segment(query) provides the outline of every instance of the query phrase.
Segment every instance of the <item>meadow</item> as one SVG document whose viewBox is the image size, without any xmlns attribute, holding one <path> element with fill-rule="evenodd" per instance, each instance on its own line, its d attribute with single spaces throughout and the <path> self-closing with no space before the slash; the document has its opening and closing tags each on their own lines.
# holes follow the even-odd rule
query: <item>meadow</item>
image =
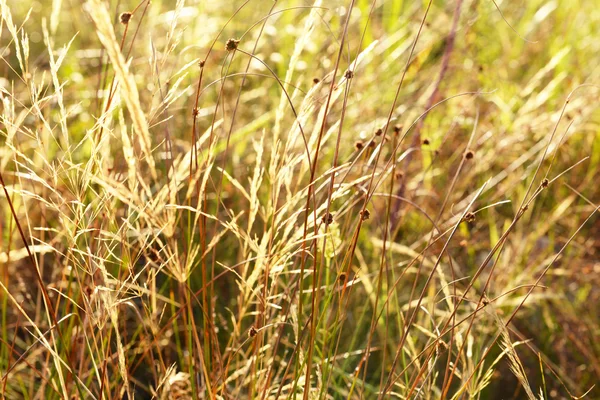
<svg viewBox="0 0 600 400">
<path fill-rule="evenodd" d="M 0 0 L 0 399 L 455 399 L 600 399 L 600 169 L 600 10 L 598 1 L 542 0 Z"/>
</svg>

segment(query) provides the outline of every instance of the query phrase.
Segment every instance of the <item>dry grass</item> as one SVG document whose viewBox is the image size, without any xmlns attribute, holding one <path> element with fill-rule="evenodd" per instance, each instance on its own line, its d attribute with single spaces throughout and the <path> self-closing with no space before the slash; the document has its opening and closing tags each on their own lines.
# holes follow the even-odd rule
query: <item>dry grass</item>
<svg viewBox="0 0 600 400">
<path fill-rule="evenodd" d="M 51 8 L 36 1 L 1 2 L 0 92 L 0 397 L 10 399 L 146 399 L 372 399 L 559 399 L 600 397 L 600 336 L 599 189 L 594 183 L 600 171 L 600 130 L 597 97 L 600 15 L 592 2 L 536 1 L 518 3 L 471 0 L 416 2 L 391 1 L 236 2 L 190 1 L 52 1 Z"/>
</svg>

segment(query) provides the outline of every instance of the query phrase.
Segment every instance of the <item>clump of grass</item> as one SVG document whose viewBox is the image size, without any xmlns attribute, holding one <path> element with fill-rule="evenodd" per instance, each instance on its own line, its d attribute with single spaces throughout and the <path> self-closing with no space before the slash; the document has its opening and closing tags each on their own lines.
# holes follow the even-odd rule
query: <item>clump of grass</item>
<svg viewBox="0 0 600 400">
<path fill-rule="evenodd" d="M 597 69 L 590 55 L 599 54 L 592 34 L 599 21 L 592 4 L 555 3 L 515 5 L 462 0 L 454 2 L 301 2 L 168 3 L 87 1 L 82 4 L 54 1 L 52 8 L 0 0 L 0 101 L 0 398 L 332 399 L 598 398 L 600 321 L 593 305 L 599 301 L 598 187 L 594 184 L 600 165 L 596 95 Z"/>
</svg>

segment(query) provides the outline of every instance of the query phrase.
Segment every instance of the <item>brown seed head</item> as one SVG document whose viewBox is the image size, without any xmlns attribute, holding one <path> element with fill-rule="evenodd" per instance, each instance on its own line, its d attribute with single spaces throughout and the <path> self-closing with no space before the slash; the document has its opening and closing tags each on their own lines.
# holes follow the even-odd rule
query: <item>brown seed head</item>
<svg viewBox="0 0 600 400">
<path fill-rule="evenodd" d="M 328 213 L 322 217 L 322 221 L 327 225 L 330 225 L 333 221 L 333 215 L 330 213 Z"/>
<path fill-rule="evenodd" d="M 254 337 L 256 336 L 258 332 L 256 328 L 253 326 L 251 326 L 248 332 L 249 337 Z"/>
<path fill-rule="evenodd" d="M 370 217 L 370 211 L 366 209 L 362 211 L 361 210 L 360 215 L 362 220 L 364 221 L 369 219 Z"/>
<path fill-rule="evenodd" d="M 314 79 L 313 77 L 313 82 L 314 84 L 318 84 L 320 81 L 320 79 L 315 77 Z"/>
<path fill-rule="evenodd" d="M 353 78 L 354 76 L 354 72 L 351 70 L 347 70 L 344 75 L 345 78 L 349 80 Z"/>
<path fill-rule="evenodd" d="M 232 51 L 236 50 L 238 47 L 240 40 L 231 38 L 229 39 L 228 39 L 225 46 L 227 51 L 231 52 Z"/>
<path fill-rule="evenodd" d="M 381 136 L 383 134 L 383 130 L 380 128 L 376 130 L 375 133 L 376 136 Z"/>
<path fill-rule="evenodd" d="M 425 145 L 429 145 L 430 143 L 429 139 L 428 138 L 424 138 L 422 142 L 424 146 Z"/>
<path fill-rule="evenodd" d="M 549 180 L 546 178 L 544 178 L 541 184 L 541 187 L 545 189 L 546 188 L 547 188 L 549 184 Z"/>
<path fill-rule="evenodd" d="M 474 155 L 474 152 L 471 150 L 466 150 L 464 154 L 464 158 L 467 160 L 469 160 L 473 159 Z"/>
<path fill-rule="evenodd" d="M 373 140 L 371 140 L 368 145 L 370 148 L 374 148 L 376 145 L 375 141 Z"/>
<path fill-rule="evenodd" d="M 356 141 L 354 145 L 357 150 L 359 150 L 363 149 L 364 145 L 365 144 L 361 141 Z"/>
<path fill-rule="evenodd" d="M 465 215 L 464 220 L 465 222 L 471 223 L 475 221 L 475 214 L 473 212 L 469 212 Z"/>
<path fill-rule="evenodd" d="M 198 62 L 199 67 L 202 68 L 205 66 L 205 60 L 202 60 Z"/>
<path fill-rule="evenodd" d="M 403 125 L 401 124 L 396 124 L 394 127 L 394 133 L 397 135 L 401 133 L 403 128 Z"/>
<path fill-rule="evenodd" d="M 129 22 L 132 16 L 132 13 L 130 12 L 122 12 L 124 13 L 120 14 L 120 21 L 123 25 L 127 25 Z"/>
</svg>

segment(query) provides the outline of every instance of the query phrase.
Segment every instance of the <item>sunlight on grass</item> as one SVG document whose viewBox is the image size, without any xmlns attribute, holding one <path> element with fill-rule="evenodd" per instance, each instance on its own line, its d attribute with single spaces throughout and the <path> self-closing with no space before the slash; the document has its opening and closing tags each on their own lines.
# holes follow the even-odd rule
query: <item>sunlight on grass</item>
<svg viewBox="0 0 600 400">
<path fill-rule="evenodd" d="M 102 0 L 0 1 L 0 398 L 15 399 L 539 399 L 600 398 L 600 262 L 599 187 L 595 183 L 600 172 L 599 41 L 600 14 L 594 2 L 548 1 L 302 1 Z"/>
</svg>

